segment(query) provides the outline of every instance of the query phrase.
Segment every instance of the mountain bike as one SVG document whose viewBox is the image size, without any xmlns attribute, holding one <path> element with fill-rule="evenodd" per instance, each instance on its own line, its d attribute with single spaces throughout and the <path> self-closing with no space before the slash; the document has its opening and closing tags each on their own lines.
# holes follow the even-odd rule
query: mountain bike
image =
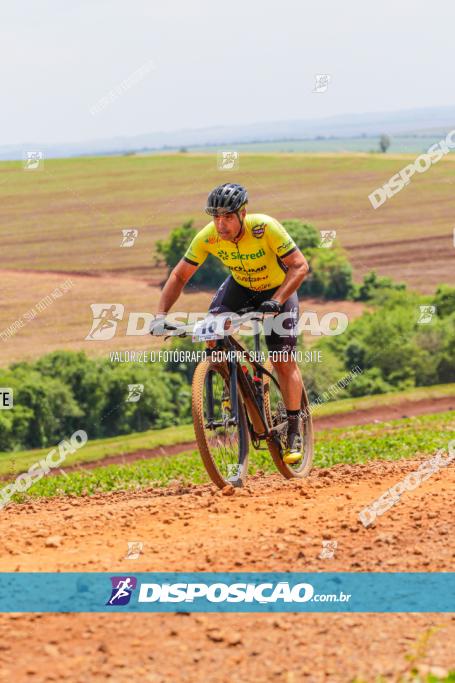
<svg viewBox="0 0 455 683">
<path fill-rule="evenodd" d="M 266 314 L 256 312 L 251 309 L 243 309 L 237 313 L 245 323 L 245 314 L 250 314 L 249 319 L 253 326 L 254 352 L 246 350 L 232 335 L 238 325 L 230 318 L 224 320 L 224 328 L 228 323 L 229 333 L 220 334 L 219 316 L 213 316 L 195 325 L 192 336 L 194 342 L 204 341 L 208 346 L 207 357 L 197 365 L 192 381 L 192 412 L 197 442 L 204 465 L 211 481 L 221 488 L 230 485 L 237 487 L 243 486 L 248 470 L 249 442 L 258 450 L 268 450 L 279 472 L 286 478 L 306 477 L 311 469 L 314 449 L 312 420 L 306 390 L 303 386 L 301 406 L 300 460 L 292 464 L 284 463 L 283 456 L 287 447 L 287 413 L 277 377 L 269 358 L 262 364 L 258 359 L 263 359 L 260 346 L 261 325 Z M 165 329 L 175 331 L 176 336 L 188 336 L 187 328 L 180 334 L 176 326 L 165 323 Z"/>
</svg>

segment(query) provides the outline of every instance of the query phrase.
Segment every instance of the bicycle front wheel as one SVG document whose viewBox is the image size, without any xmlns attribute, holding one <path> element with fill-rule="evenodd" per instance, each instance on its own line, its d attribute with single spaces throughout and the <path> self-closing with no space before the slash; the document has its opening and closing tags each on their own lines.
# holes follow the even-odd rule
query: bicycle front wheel
<svg viewBox="0 0 455 683">
<path fill-rule="evenodd" d="M 283 454 L 287 446 L 287 413 L 283 398 L 279 389 L 268 376 L 264 374 L 264 408 L 269 428 L 275 427 L 277 432 L 274 438 L 268 438 L 267 443 L 270 453 L 278 470 L 285 478 L 304 477 L 310 473 L 312 467 L 314 448 L 313 428 L 310 407 L 305 388 L 303 385 L 301 408 L 301 426 L 300 433 L 301 455 L 300 460 L 293 464 L 288 464 L 283 461 Z M 273 369 L 272 363 L 268 360 L 264 366 L 276 378 L 276 373 Z"/>
<path fill-rule="evenodd" d="M 245 408 L 240 393 L 238 395 L 237 419 L 231 401 L 230 382 L 227 364 L 216 364 L 209 360 L 200 362 L 195 371 L 192 386 L 192 412 L 197 442 L 204 465 L 211 480 L 220 488 L 230 484 L 234 486 L 242 486 L 247 476 L 249 440 Z"/>
</svg>

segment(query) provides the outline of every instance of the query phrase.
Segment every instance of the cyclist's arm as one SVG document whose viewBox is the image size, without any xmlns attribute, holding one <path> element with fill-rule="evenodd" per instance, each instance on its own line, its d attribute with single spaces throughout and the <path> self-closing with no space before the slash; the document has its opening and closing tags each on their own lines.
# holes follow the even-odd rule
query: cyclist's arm
<svg viewBox="0 0 455 683">
<path fill-rule="evenodd" d="M 157 314 L 167 314 L 170 309 L 179 297 L 183 289 L 192 276 L 196 271 L 198 269 L 199 265 L 189 263 L 183 259 L 181 259 L 171 272 L 167 281 L 162 291 L 158 305 L 158 309 Z"/>
<path fill-rule="evenodd" d="M 282 262 L 286 265 L 288 269 L 284 280 L 273 296 L 273 299 L 278 301 L 282 304 L 297 290 L 304 280 L 309 271 L 309 266 L 307 260 L 299 249 L 295 249 L 289 256 L 281 257 Z"/>
</svg>

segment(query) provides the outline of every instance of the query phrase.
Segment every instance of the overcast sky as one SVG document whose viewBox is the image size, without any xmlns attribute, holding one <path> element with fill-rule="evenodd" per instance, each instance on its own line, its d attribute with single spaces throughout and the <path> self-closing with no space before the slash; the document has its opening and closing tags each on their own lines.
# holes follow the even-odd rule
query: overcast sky
<svg viewBox="0 0 455 683">
<path fill-rule="evenodd" d="M 341 113 L 396 110 L 408 108 L 455 104 L 455 90 L 453 86 L 455 5 L 454 0 L 315 0 L 308 2 L 301 0 L 170 0 L 163 2 L 148 0 L 19 0 L 3 3 L 0 15 L 0 70 L 2 86 L 0 113 L 0 145 L 29 142 L 55 143 L 215 125 L 323 117 Z M 143 65 L 152 62 L 157 67 L 93 116 L 90 109 Z M 314 76 L 325 72 L 332 77 L 327 93 L 313 93 Z"/>
</svg>

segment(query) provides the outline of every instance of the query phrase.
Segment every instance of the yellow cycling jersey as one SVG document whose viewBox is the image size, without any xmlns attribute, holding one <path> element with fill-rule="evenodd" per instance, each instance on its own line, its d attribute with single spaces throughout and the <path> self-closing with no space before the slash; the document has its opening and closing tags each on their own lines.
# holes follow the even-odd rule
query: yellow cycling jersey
<svg viewBox="0 0 455 683">
<path fill-rule="evenodd" d="M 210 253 L 219 258 L 230 271 L 234 279 L 241 285 L 251 290 L 258 291 L 275 288 L 282 284 L 287 270 L 281 259 L 296 250 L 296 244 L 284 228 L 278 221 L 264 214 L 247 214 L 244 221 L 245 232 L 240 240 L 236 243 L 224 240 L 219 236 L 213 221 L 204 227 L 193 239 L 184 256 L 184 260 L 194 265 L 201 265 Z"/>
</svg>

